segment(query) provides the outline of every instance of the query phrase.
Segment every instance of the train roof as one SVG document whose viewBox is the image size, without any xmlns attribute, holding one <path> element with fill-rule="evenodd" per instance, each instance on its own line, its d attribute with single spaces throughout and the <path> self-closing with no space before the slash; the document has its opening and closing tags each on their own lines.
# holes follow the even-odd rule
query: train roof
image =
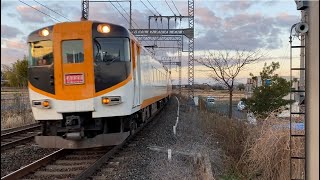
<svg viewBox="0 0 320 180">
<path fill-rule="evenodd" d="M 87 20 L 89 21 L 81 21 L 65 22 L 59 23 L 49 26 L 44 27 L 36 30 L 29 34 L 27 41 L 28 42 L 32 42 L 36 41 L 47 40 L 52 39 L 52 33 L 48 33 L 50 34 L 47 36 L 40 36 L 39 33 L 41 30 L 46 29 L 52 32 L 54 28 L 54 26 L 58 25 L 69 24 L 78 24 L 80 25 L 82 23 L 92 23 L 92 35 L 95 37 L 126 37 L 137 40 L 134 36 L 129 30 L 124 27 L 120 25 L 113 24 L 108 22 L 95 21 L 91 21 Z M 101 24 L 105 24 L 109 25 L 111 30 L 113 30 L 109 33 L 101 33 L 97 31 L 97 26 Z"/>
</svg>

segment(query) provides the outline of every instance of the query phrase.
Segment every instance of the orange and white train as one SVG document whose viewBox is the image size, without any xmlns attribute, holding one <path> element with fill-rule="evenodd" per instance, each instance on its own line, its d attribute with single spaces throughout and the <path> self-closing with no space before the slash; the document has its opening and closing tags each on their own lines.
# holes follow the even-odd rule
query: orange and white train
<svg viewBox="0 0 320 180">
<path fill-rule="evenodd" d="M 103 22 L 87 21 L 60 23 L 34 31 L 28 36 L 29 52 L 28 85 L 31 105 L 34 118 L 42 124 L 42 135 L 35 137 L 36 141 L 41 147 L 54 148 L 87 148 L 120 144 L 141 124 L 149 118 L 169 100 L 172 89 L 170 73 L 166 67 L 152 57 L 150 53 L 145 49 L 127 29 L 121 26 Z"/>
</svg>

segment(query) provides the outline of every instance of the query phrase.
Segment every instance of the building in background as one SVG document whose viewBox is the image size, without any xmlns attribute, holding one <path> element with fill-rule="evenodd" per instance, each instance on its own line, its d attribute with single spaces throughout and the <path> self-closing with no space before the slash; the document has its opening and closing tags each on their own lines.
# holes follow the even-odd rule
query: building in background
<svg viewBox="0 0 320 180">
<path fill-rule="evenodd" d="M 247 78 L 247 83 L 245 85 L 245 98 L 249 98 L 252 97 L 253 92 L 254 88 L 262 86 L 264 83 L 269 84 L 271 83 L 271 80 L 266 80 L 266 82 L 262 82 L 261 78 L 262 77 L 258 76 L 254 78 Z M 298 78 L 295 78 L 293 83 L 292 86 L 293 89 L 297 90 L 299 87 L 300 82 Z M 283 78 L 287 80 L 288 81 L 290 81 L 290 76 L 281 76 L 281 78 Z M 294 99 L 297 102 L 301 102 L 299 97 L 297 96 L 295 96 Z M 289 94 L 283 98 L 289 100 L 290 98 L 290 94 Z"/>
</svg>

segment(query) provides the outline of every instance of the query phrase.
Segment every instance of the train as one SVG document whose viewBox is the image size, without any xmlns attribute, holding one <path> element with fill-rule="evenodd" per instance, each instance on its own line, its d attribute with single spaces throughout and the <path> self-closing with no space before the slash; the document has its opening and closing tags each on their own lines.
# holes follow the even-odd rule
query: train
<svg viewBox="0 0 320 180">
<path fill-rule="evenodd" d="M 172 91 L 171 72 L 160 62 L 154 58 L 129 30 L 122 26 L 105 22 L 86 20 L 59 23 L 36 30 L 29 34 L 27 41 L 29 47 L 28 68 L 28 88 L 33 117 L 42 125 L 41 134 L 35 137 L 35 141 L 40 147 L 49 148 L 56 148 L 77 149 L 119 145 L 129 136 L 134 133 L 135 129 L 143 124 L 169 101 Z"/>
</svg>

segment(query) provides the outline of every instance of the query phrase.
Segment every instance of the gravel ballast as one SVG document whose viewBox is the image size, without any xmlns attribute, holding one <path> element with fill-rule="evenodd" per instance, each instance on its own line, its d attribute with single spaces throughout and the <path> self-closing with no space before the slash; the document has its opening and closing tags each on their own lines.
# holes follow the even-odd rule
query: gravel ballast
<svg viewBox="0 0 320 180">
<path fill-rule="evenodd" d="M 222 160 L 214 145 L 213 141 L 210 136 L 206 135 L 201 128 L 198 113 L 196 109 L 190 111 L 183 107 L 180 107 L 180 118 L 178 123 L 176 137 L 173 133 L 173 127 L 176 123 L 177 115 L 177 101 L 175 97 L 172 97 L 169 103 L 154 119 L 144 130 L 142 130 L 126 148 L 118 154 L 113 159 L 94 174 L 92 179 L 141 179 L 197 179 L 198 174 L 194 166 L 194 158 L 199 154 L 209 156 L 214 171 L 218 171 L 222 163 Z M 172 156 L 171 160 L 168 160 L 168 149 L 172 150 Z M 185 104 L 185 102 L 180 102 L 181 104 Z"/>
<path fill-rule="evenodd" d="M 57 149 L 47 149 L 41 148 L 32 143 L 28 143 L 28 144 L 18 146 L 12 149 L 4 150 L 6 151 L 1 152 L 1 177 L 2 177 L 12 172 L 41 158 L 55 151 Z"/>
</svg>

